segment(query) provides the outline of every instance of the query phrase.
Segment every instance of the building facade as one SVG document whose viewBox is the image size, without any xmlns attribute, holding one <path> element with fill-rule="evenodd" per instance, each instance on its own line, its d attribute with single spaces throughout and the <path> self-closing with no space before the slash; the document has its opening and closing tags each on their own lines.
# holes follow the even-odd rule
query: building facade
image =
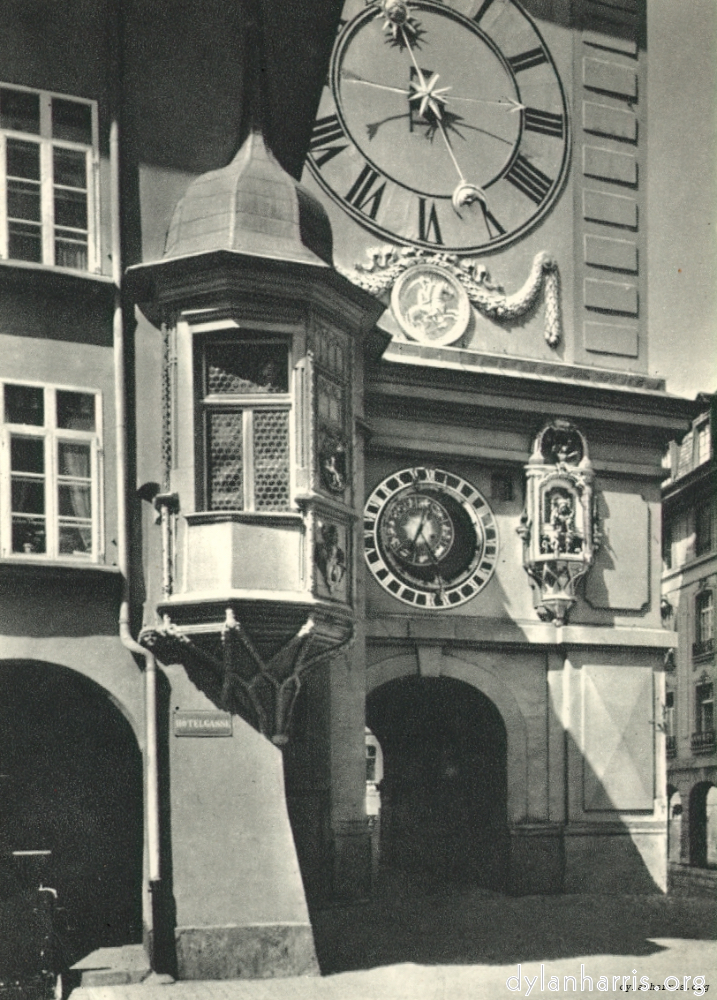
<svg viewBox="0 0 717 1000">
<path fill-rule="evenodd" d="M 670 804 L 669 859 L 675 863 L 700 868 L 714 867 L 717 862 L 717 845 L 713 695 L 715 677 L 714 628 L 715 619 L 714 592 L 716 583 L 713 425 L 715 404 L 707 397 L 702 398 L 705 409 L 679 444 L 670 448 L 670 476 L 663 488 L 663 614 L 679 634 L 679 646 L 668 655 L 665 725 L 666 729 Z"/>
<path fill-rule="evenodd" d="M 639 0 L 380 2 L 202 5 L 129 2 L 7 2 L 0 37 L 0 321 L 3 430 L 0 511 L 3 852 L 47 851 L 48 877 L 73 915 L 75 958 L 102 946 L 145 942 L 155 969 L 192 979 L 317 972 L 308 905 L 362 896 L 397 877 L 413 884 L 469 882 L 510 893 L 665 891 L 664 657 L 677 641 L 660 617 L 660 493 L 665 445 L 687 429 L 696 409 L 647 374 L 649 327 L 645 304 L 645 9 Z M 380 824 L 366 813 L 366 725 L 382 752 Z"/>
</svg>

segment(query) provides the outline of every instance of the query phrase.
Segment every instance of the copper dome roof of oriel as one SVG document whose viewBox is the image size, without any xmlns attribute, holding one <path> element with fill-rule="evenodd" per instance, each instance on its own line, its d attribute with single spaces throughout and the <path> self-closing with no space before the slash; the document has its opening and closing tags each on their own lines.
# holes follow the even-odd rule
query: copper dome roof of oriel
<svg viewBox="0 0 717 1000">
<path fill-rule="evenodd" d="M 173 259 L 223 250 L 245 255 L 312 264 L 333 264 L 331 227 L 323 206 L 283 169 L 268 147 L 260 130 L 254 127 L 231 162 L 226 167 L 206 173 L 194 179 L 175 209 L 167 236 L 163 259 Z"/>
</svg>

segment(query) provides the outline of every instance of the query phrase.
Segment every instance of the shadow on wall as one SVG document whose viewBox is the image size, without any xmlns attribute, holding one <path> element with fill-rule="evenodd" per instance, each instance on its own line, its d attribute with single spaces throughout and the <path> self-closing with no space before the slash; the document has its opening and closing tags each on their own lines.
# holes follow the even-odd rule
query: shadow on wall
<svg viewBox="0 0 717 1000">
<path fill-rule="evenodd" d="M 565 737 L 566 782 L 570 773 L 570 812 L 597 827 L 603 821 L 606 836 L 570 835 L 570 828 L 557 826 L 546 838 L 520 837 L 520 824 L 510 823 L 506 808 L 508 731 L 494 704 L 473 686 L 448 677 L 428 678 L 409 676 L 378 686 L 368 697 L 367 722 L 380 741 L 384 754 L 385 774 L 382 801 L 380 857 L 372 900 L 344 908 L 312 906 L 312 920 L 318 956 L 323 974 L 411 961 L 422 963 L 515 963 L 603 953 L 641 955 L 661 950 L 651 937 L 710 937 L 708 913 L 663 896 L 647 865 L 660 869 L 660 839 L 641 854 L 608 793 L 621 797 L 620 810 L 652 814 L 652 807 L 629 811 L 624 804 L 629 795 L 638 804 L 644 790 L 652 796 L 652 762 L 610 760 L 601 770 L 609 790 L 568 733 Z M 644 711 L 627 724 L 649 727 L 648 745 L 654 744 L 650 712 Z M 603 743 L 611 745 L 610 728 L 606 722 Z"/>
</svg>

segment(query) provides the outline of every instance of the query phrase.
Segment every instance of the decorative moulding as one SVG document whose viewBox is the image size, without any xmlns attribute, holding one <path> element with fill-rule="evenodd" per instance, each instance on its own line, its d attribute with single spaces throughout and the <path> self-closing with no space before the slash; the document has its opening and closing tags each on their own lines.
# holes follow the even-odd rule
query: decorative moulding
<svg viewBox="0 0 717 1000">
<path fill-rule="evenodd" d="M 536 255 L 529 275 L 522 287 L 512 295 L 507 295 L 501 285 L 493 283 L 485 264 L 446 253 L 431 253 L 420 248 L 386 246 L 367 251 L 370 261 L 369 265 L 358 263 L 351 269 L 341 269 L 344 276 L 364 290 L 378 296 L 394 289 L 391 300 L 395 318 L 405 333 L 412 339 L 439 346 L 455 342 L 466 330 L 461 328 L 461 287 L 470 302 L 480 314 L 495 321 L 507 323 L 521 319 L 531 310 L 543 293 L 545 302 L 545 340 L 554 348 L 561 340 L 561 324 L 558 264 L 555 259 L 543 251 Z M 414 284 L 402 276 L 416 267 L 416 286 L 412 295 L 407 292 Z M 450 311 L 455 313 L 454 321 L 444 315 Z M 435 337 L 425 332 L 435 328 Z"/>
</svg>

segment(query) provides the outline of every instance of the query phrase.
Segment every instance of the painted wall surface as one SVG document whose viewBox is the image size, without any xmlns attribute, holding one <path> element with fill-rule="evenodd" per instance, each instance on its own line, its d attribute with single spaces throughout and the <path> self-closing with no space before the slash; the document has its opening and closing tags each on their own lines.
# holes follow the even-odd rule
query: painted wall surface
<svg viewBox="0 0 717 1000">
<path fill-rule="evenodd" d="M 101 302 L 85 304 L 67 297 L 40 294 L 30 295 L 14 286 L 3 293 L 0 309 L 0 377 L 36 385 L 41 384 L 101 394 L 101 425 L 98 429 L 102 456 L 100 465 L 102 508 L 101 550 L 98 554 L 98 563 L 117 566 L 116 529 L 117 518 L 116 493 L 116 465 L 114 369 L 112 346 L 111 316 Z"/>
<path fill-rule="evenodd" d="M 711 0 L 694 0 L 687 7 L 664 0 L 648 0 L 648 36 L 650 67 L 650 126 L 649 221 L 651 237 L 649 247 L 651 337 L 650 372 L 667 377 L 669 391 L 693 395 L 698 391 L 712 391 L 717 384 L 714 342 L 714 322 L 717 308 L 717 243 L 715 236 L 717 208 L 717 181 L 714 168 L 717 151 L 717 116 L 714 109 L 717 90 L 717 10 Z"/>
</svg>

